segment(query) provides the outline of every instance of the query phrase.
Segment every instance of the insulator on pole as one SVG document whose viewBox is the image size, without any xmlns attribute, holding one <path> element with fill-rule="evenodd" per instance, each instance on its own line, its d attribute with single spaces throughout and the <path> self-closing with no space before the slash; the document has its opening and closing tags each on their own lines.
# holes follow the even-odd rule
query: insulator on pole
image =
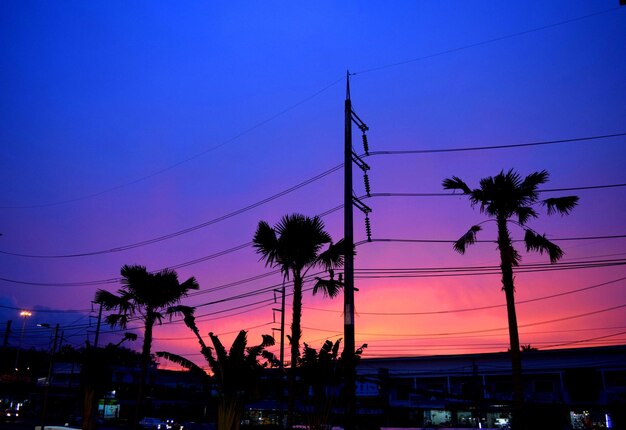
<svg viewBox="0 0 626 430">
<path fill-rule="evenodd" d="M 365 221 L 365 225 L 367 238 L 368 242 L 370 242 L 372 241 L 371 236 L 371 226 L 369 217 L 366 214 Z"/>
<path fill-rule="evenodd" d="M 362 135 L 362 137 L 363 145 L 365 153 L 365 154 L 369 156 L 369 146 L 367 138 L 367 136 L 364 131 Z"/>
<path fill-rule="evenodd" d="M 368 173 L 364 173 L 364 182 L 366 193 L 368 197 L 371 197 L 371 190 L 369 178 L 367 174 Z"/>
</svg>

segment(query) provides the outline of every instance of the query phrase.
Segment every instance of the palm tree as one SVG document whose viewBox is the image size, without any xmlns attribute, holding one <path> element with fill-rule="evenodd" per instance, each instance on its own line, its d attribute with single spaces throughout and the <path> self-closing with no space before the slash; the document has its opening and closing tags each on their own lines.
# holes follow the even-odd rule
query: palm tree
<svg viewBox="0 0 626 430">
<path fill-rule="evenodd" d="M 273 355 L 264 349 L 275 344 L 273 337 L 268 335 L 262 335 L 262 343 L 251 347 L 247 347 L 247 332 L 243 329 L 237 335 L 228 353 L 216 334 L 208 333 L 214 347 L 208 347 L 200 335 L 192 312 L 185 315 L 185 323 L 195 334 L 201 347 L 201 352 L 209 364 L 218 388 L 219 395 L 217 419 L 217 430 L 239 430 L 246 398 L 254 389 L 260 377 L 260 369 L 276 361 Z M 185 358 L 178 355 L 166 352 L 156 352 L 157 356 L 165 358 L 199 374 L 206 376 L 203 370 L 194 363 Z M 266 358 L 266 362 L 262 364 L 258 361 L 260 357 Z"/>
<path fill-rule="evenodd" d="M 329 273 L 331 279 L 323 279 L 317 276 L 313 290 L 314 294 L 321 292 L 326 296 L 332 298 L 338 295 L 343 285 L 340 281 L 334 279 L 334 270 L 343 266 L 344 256 L 344 243 L 342 239 L 334 245 L 330 236 L 324 229 L 324 224 L 320 217 L 316 216 L 312 218 L 298 213 L 284 216 L 275 227 L 271 227 L 266 221 L 260 221 L 253 239 L 253 245 L 261 256 L 267 266 L 280 268 L 285 280 L 292 279 L 293 283 L 293 291 L 292 320 L 290 341 L 291 345 L 291 365 L 292 369 L 289 373 L 289 393 L 293 395 L 295 378 L 294 371 L 298 361 L 301 335 L 302 291 L 304 279 L 310 269 L 321 268 Z M 288 427 L 292 426 L 294 396 L 289 395 Z M 322 251 L 324 245 L 329 245 L 326 250 Z"/>
<path fill-rule="evenodd" d="M 118 289 L 117 295 L 105 290 L 99 289 L 95 295 L 95 302 L 102 304 L 103 308 L 108 311 L 114 310 L 118 313 L 111 313 L 104 320 L 112 327 L 119 326 L 124 329 L 131 318 L 137 318 L 143 322 L 144 330 L 144 338 L 142 350 L 142 361 L 139 385 L 137 406 L 135 420 L 139 422 L 148 366 L 151 360 L 151 350 L 154 324 L 161 324 L 166 315 L 171 318 L 176 315 L 182 315 L 191 309 L 187 306 L 180 305 L 181 299 L 188 295 L 189 291 L 200 289 L 197 281 L 192 277 L 183 282 L 179 282 L 177 273 L 173 270 L 165 269 L 155 273 L 149 273 L 145 266 L 135 265 L 124 265 L 121 270 L 122 280 L 122 288 Z"/>
<path fill-rule="evenodd" d="M 527 252 L 533 251 L 548 254 L 551 263 L 556 263 L 564 254 L 560 247 L 550 241 L 543 235 L 538 234 L 527 226 L 528 221 L 539 216 L 533 206 L 539 203 L 546 207 L 548 216 L 556 213 L 567 215 L 578 204 L 578 196 L 571 196 L 539 200 L 537 186 L 548 181 L 549 175 L 547 171 L 535 172 L 527 176 L 522 180 L 520 175 L 511 169 L 506 173 L 502 171 L 494 177 L 480 179 L 480 188 L 471 190 L 460 178 L 454 176 L 443 181 L 443 189 L 459 190 L 469 197 L 472 206 L 480 205 L 480 212 L 485 214 L 497 224 L 497 243 L 500 256 L 503 288 L 506 300 L 512 364 L 515 410 L 517 418 L 521 419 L 521 411 L 523 403 L 523 387 L 522 382 L 520 348 L 514 297 L 514 286 L 513 267 L 518 266 L 521 260 L 519 252 L 513 247 L 509 227 L 510 223 L 516 224 L 525 230 L 524 240 Z M 481 229 L 480 225 L 473 225 L 454 245 L 454 249 L 461 254 L 465 253 L 466 247 L 476 242 L 476 235 Z"/>
</svg>

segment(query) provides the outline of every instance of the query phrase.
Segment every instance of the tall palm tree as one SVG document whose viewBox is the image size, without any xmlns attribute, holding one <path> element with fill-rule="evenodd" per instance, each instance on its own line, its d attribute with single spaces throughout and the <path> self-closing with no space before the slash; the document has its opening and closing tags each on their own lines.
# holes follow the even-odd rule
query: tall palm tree
<svg viewBox="0 0 626 430">
<path fill-rule="evenodd" d="M 260 378 L 260 371 L 266 364 L 276 362 L 274 355 L 264 349 L 275 344 L 273 337 L 268 335 L 262 335 L 262 343 L 251 347 L 247 347 L 247 334 L 246 330 L 241 330 L 228 352 L 216 335 L 208 333 L 214 347 L 207 346 L 200 334 L 192 312 L 185 314 L 185 323 L 195 334 L 201 347 L 201 352 L 209 364 L 218 388 L 219 395 L 217 421 L 217 430 L 239 430 L 246 399 L 254 389 Z M 202 369 L 194 363 L 181 356 L 166 352 L 156 352 L 157 356 L 165 358 L 201 375 L 207 376 Z M 268 360 L 263 365 L 258 361 L 262 357 Z"/>
<path fill-rule="evenodd" d="M 552 264 L 556 263 L 564 254 L 560 247 L 528 227 L 527 222 L 539 216 L 533 206 L 540 204 L 546 207 L 548 215 L 556 214 L 567 215 L 578 203 L 578 196 L 571 196 L 539 200 L 537 186 L 548 181 L 549 175 L 547 171 L 535 172 L 523 178 L 511 169 L 506 173 L 502 171 L 494 177 L 480 179 L 480 187 L 472 190 L 459 178 L 454 176 L 443 181 L 443 189 L 459 190 L 468 196 L 472 206 L 479 205 L 481 211 L 497 224 L 497 243 L 501 261 L 502 287 L 505 293 L 509 331 L 513 378 L 515 410 L 514 419 L 521 420 L 521 411 L 523 404 L 523 389 L 519 337 L 514 297 L 514 286 L 513 267 L 518 266 L 521 260 L 519 252 L 513 247 L 509 228 L 510 223 L 516 224 L 525 230 L 524 240 L 527 252 L 533 251 L 548 255 Z M 465 253 L 467 246 L 476 242 L 476 235 L 481 229 L 480 225 L 473 225 L 454 245 L 454 249 L 461 254 Z"/>
<path fill-rule="evenodd" d="M 146 267 L 138 265 L 124 265 L 121 270 L 122 280 L 122 287 L 117 290 L 117 295 L 105 290 L 99 289 L 95 295 L 95 303 L 101 303 L 104 309 L 108 311 L 118 311 L 108 315 L 104 320 L 112 327 L 119 326 L 124 329 L 131 318 L 139 319 L 143 322 L 144 330 L 144 337 L 142 349 L 142 361 L 135 421 L 139 422 L 148 366 L 151 360 L 151 350 L 154 324 L 160 324 L 165 317 L 171 317 L 188 312 L 190 308 L 180 304 L 182 298 L 188 295 L 190 290 L 196 290 L 200 287 L 194 277 L 190 278 L 183 282 L 179 282 L 177 273 L 173 270 L 165 269 L 155 273 L 148 272 Z"/>
<path fill-rule="evenodd" d="M 308 271 L 314 268 L 319 268 L 329 272 L 330 280 L 317 277 L 313 290 L 313 294 L 321 292 L 326 296 L 333 298 L 341 292 L 342 282 L 334 279 L 334 270 L 343 266 L 345 252 L 343 239 L 333 245 L 331 237 L 324 229 L 323 221 L 317 216 L 312 218 L 298 213 L 284 216 L 275 227 L 271 227 L 266 221 L 260 221 L 253 239 L 253 245 L 261 256 L 267 266 L 280 268 L 285 280 L 291 279 L 293 283 L 293 295 L 291 337 L 291 365 L 292 369 L 289 373 L 289 392 L 294 394 L 294 384 L 295 378 L 294 371 L 298 361 L 301 335 L 302 297 L 303 283 Z M 294 395 L 289 395 L 288 427 L 292 425 Z M 324 251 L 321 250 L 328 245 Z"/>
</svg>

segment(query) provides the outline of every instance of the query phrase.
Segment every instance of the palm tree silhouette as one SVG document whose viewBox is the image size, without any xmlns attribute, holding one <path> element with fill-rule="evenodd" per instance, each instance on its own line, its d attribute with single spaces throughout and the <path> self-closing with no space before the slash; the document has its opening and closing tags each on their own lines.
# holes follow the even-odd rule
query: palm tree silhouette
<svg viewBox="0 0 626 430">
<path fill-rule="evenodd" d="M 336 401 L 340 398 L 345 397 L 340 391 L 342 377 L 345 372 L 345 358 L 339 353 L 341 338 L 333 342 L 327 339 L 318 351 L 304 343 L 303 353 L 300 360 L 301 376 L 307 390 L 306 402 L 308 408 L 305 414 L 307 427 L 311 430 L 320 430 L 329 428 L 331 413 Z M 356 361 L 360 360 L 367 343 L 355 350 L 354 358 Z"/>
<path fill-rule="evenodd" d="M 121 270 L 122 280 L 122 288 L 117 290 L 117 295 L 105 290 L 100 289 L 95 292 L 95 303 L 101 303 L 104 309 L 108 311 L 113 310 L 118 311 L 108 315 L 105 319 L 106 323 L 113 327 L 119 326 L 125 329 L 130 319 L 135 318 L 142 320 L 144 327 L 144 337 L 142 349 L 141 372 L 139 384 L 135 423 L 140 419 L 148 366 L 151 360 L 152 333 L 155 324 L 160 324 L 165 317 L 172 317 L 176 315 L 183 315 L 191 309 L 187 306 L 180 305 L 181 299 L 188 295 L 189 291 L 200 289 L 197 282 L 193 276 L 180 284 L 177 273 L 173 270 L 165 269 L 155 273 L 149 273 L 145 266 L 135 265 L 124 265 Z"/>
<path fill-rule="evenodd" d="M 276 358 L 264 348 L 275 345 L 273 337 L 268 335 L 262 335 L 262 343 L 251 347 L 247 347 L 247 332 L 241 329 L 228 352 L 216 335 L 208 333 L 214 347 L 207 346 L 200 334 L 195 322 L 194 312 L 187 312 L 184 319 L 185 323 L 197 337 L 203 355 L 209 364 L 218 388 L 219 395 L 217 421 L 217 430 L 239 430 L 246 399 L 254 389 L 260 378 L 260 371 L 264 366 L 258 360 L 262 357 L 266 359 L 265 365 L 276 363 Z M 201 368 L 191 361 L 181 356 L 167 352 L 156 352 L 157 356 L 165 358 L 204 377 L 209 377 Z"/>
<path fill-rule="evenodd" d="M 502 284 L 506 300 L 513 378 L 515 411 L 513 424 L 518 428 L 522 425 L 523 389 L 519 338 L 514 296 L 514 286 L 513 267 L 518 266 L 521 260 L 519 252 L 514 248 L 508 227 L 510 223 L 516 224 L 525 230 L 524 240 L 527 252 L 533 251 L 548 254 L 551 263 L 556 263 L 564 254 L 560 247 L 550 241 L 543 235 L 538 234 L 527 226 L 528 220 L 539 217 L 533 206 L 539 203 L 546 207 L 548 215 L 556 214 L 567 215 L 578 204 L 578 196 L 571 196 L 539 200 L 537 186 L 548 181 L 549 175 L 547 171 L 535 172 L 527 176 L 522 180 L 520 175 L 511 169 L 506 173 L 502 171 L 494 177 L 480 179 L 480 188 L 471 190 L 460 178 L 455 176 L 444 180 L 442 184 L 444 189 L 461 191 L 468 196 L 472 206 L 479 205 L 481 211 L 497 223 L 497 243 L 501 262 Z M 476 235 L 481 229 L 480 225 L 473 225 L 454 245 L 454 249 L 464 255 L 467 246 L 476 243 Z"/>
<path fill-rule="evenodd" d="M 290 338 L 291 346 L 291 370 L 289 374 L 289 382 L 288 427 L 292 426 L 294 398 L 295 369 L 298 361 L 301 335 L 302 291 L 304 279 L 310 269 L 321 268 L 329 273 L 331 279 L 324 279 L 317 277 L 313 290 L 314 294 L 321 292 L 326 296 L 332 298 L 338 295 L 343 285 L 341 281 L 334 278 L 334 270 L 343 266 L 345 249 L 343 239 L 334 244 L 330 236 L 324 229 L 323 221 L 317 216 L 312 218 L 298 213 L 284 216 L 275 227 L 271 227 L 266 221 L 260 221 L 253 239 L 253 245 L 267 266 L 274 267 L 279 267 L 285 280 L 292 279 L 293 283 L 293 297 L 291 334 Z M 328 245 L 327 249 L 322 251 L 324 245 Z"/>
</svg>

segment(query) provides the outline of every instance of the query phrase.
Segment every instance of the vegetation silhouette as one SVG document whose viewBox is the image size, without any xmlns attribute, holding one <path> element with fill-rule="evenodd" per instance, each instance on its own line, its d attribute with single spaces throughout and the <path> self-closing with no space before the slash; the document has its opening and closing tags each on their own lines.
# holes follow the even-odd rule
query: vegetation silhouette
<svg viewBox="0 0 626 430">
<path fill-rule="evenodd" d="M 117 364 L 139 364 L 141 361 L 141 355 L 121 346 L 123 342 L 136 340 L 137 336 L 132 333 L 125 333 L 125 336 L 116 344 L 109 343 L 105 348 L 94 348 L 89 342 L 85 342 L 85 347 L 76 352 L 80 355 L 79 359 L 82 363 L 81 370 L 81 390 L 83 397 L 81 429 L 86 430 L 94 430 L 97 428 L 98 408 L 98 400 L 105 392 L 111 383 L 112 379 L 112 375 L 111 366 Z"/>
<path fill-rule="evenodd" d="M 514 392 L 514 408 L 513 427 L 523 429 L 523 387 L 519 338 L 514 296 L 514 284 L 513 267 L 518 266 L 521 260 L 520 254 L 513 246 L 508 224 L 518 225 L 525 230 L 524 240 L 527 252 L 533 251 L 548 254 L 551 263 L 556 263 L 564 254 L 560 247 L 527 226 L 530 220 L 538 217 L 538 212 L 532 207 L 538 203 L 546 207 L 548 215 L 558 214 L 567 215 L 578 203 L 579 197 L 569 196 L 540 200 L 538 196 L 538 186 L 548 181 L 549 175 L 547 171 L 535 172 L 523 178 L 512 169 L 505 173 L 503 169 L 497 176 L 480 179 L 480 188 L 470 189 L 466 183 L 456 176 L 444 180 L 442 184 L 445 190 L 459 190 L 468 196 L 472 207 L 479 205 L 480 212 L 490 217 L 488 221 L 495 221 L 497 225 L 497 248 L 500 254 L 502 278 L 502 287 L 505 293 L 508 321 Z M 459 239 L 452 245 L 457 252 L 464 254 L 468 246 L 476 243 L 476 235 L 481 229 L 481 225 L 474 225 Z"/>
<path fill-rule="evenodd" d="M 333 342 L 327 339 L 318 351 L 304 343 L 303 353 L 299 363 L 299 371 L 304 388 L 308 391 L 304 395 L 306 408 L 305 415 L 307 428 L 314 430 L 330 429 L 332 407 L 337 405 L 337 400 L 345 398 L 342 392 L 342 377 L 344 373 L 345 361 L 339 353 L 341 338 Z M 364 344 L 355 351 L 354 360 L 358 361 L 368 344 Z"/>
<path fill-rule="evenodd" d="M 277 361 L 273 354 L 264 349 L 275 344 L 271 335 L 262 335 L 262 342 L 255 346 L 247 347 L 247 334 L 246 330 L 241 330 L 233 342 L 228 353 L 216 334 L 208 333 L 214 347 L 207 346 L 199 332 L 192 311 L 185 316 L 185 323 L 196 336 L 200 345 L 202 354 L 209 364 L 213 375 L 213 379 L 218 389 L 219 395 L 217 413 L 217 430 L 239 430 L 244 408 L 244 403 L 256 390 L 260 377 L 260 370 L 269 365 L 276 365 Z M 160 350 L 156 355 L 171 361 L 195 373 L 204 379 L 209 378 L 204 370 L 191 361 L 181 356 Z M 260 357 L 266 359 L 263 363 L 259 362 Z"/>
<path fill-rule="evenodd" d="M 146 380 L 147 370 L 151 361 L 151 350 L 154 325 L 162 322 L 163 318 L 188 314 L 191 308 L 180 304 L 182 298 L 188 295 L 189 291 L 200 289 L 197 281 L 192 277 L 183 282 L 179 282 L 177 273 L 173 270 L 165 269 L 155 273 L 148 272 L 146 267 L 138 265 L 124 265 L 121 270 L 122 281 L 122 288 L 117 290 L 117 295 L 102 289 L 97 290 L 95 296 L 95 302 L 101 304 L 106 311 L 117 311 L 106 316 L 105 322 L 114 327 L 119 326 L 124 329 L 131 318 L 138 318 L 142 320 L 144 328 L 144 338 L 142 350 L 141 370 L 135 416 L 135 427 L 141 418 L 142 406 Z"/>
</svg>

